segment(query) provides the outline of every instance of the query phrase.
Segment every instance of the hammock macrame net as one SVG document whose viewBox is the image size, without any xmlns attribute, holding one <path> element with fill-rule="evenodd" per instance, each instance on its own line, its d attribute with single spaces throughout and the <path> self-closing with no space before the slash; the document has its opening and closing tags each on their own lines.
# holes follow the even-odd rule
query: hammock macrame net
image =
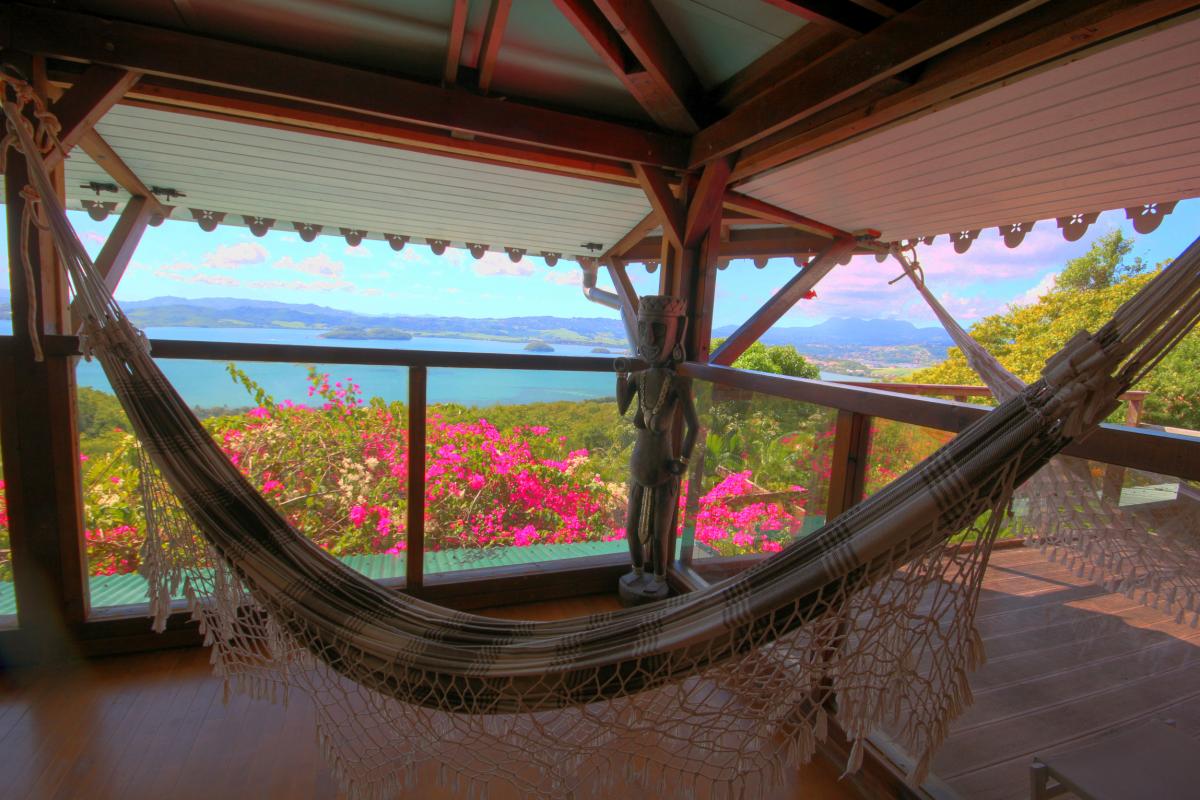
<svg viewBox="0 0 1200 800">
<path fill-rule="evenodd" d="M 503 621 L 456 612 L 381 587 L 330 557 L 290 527 L 228 461 L 152 361 L 143 338 L 122 314 L 73 232 L 37 155 L 56 144 L 44 114 L 31 126 L 21 107 L 37 100 L 14 80 L 5 106 L 11 143 L 31 157 L 30 223 L 49 227 L 71 281 L 87 352 L 99 360 L 142 442 L 148 537 L 143 565 L 158 626 L 166 619 L 172 594 L 183 592 L 202 626 L 217 670 L 235 687 L 277 699 L 299 689 L 313 698 L 322 746 L 350 796 L 372 798 L 418 792 L 417 783 L 436 778 L 478 798 L 505 784 L 522 797 L 606 796 L 611 783 L 640 784 L 656 796 L 758 797 L 811 755 L 833 718 L 853 743 L 847 770 L 858 769 L 865 736 L 887 726 L 918 759 L 911 777 L 919 781 L 953 717 L 971 700 L 966 676 L 983 658 L 972 618 L 990 547 L 1017 485 L 1111 411 L 1118 396 L 1200 317 L 1200 244 L 1195 244 L 1093 336 L 1082 334 L 1048 364 L 1043 380 L 1021 390 L 900 479 L 815 532 L 733 579 L 651 606 L 554 622 Z M 947 541 L 964 530 L 974 532 L 979 546 L 961 549 Z"/>
<path fill-rule="evenodd" d="M 1103 485 L 1104 478 L 1093 474 L 1085 460 L 1059 454 L 1016 491 L 1019 504 L 1018 524 L 1023 533 L 1053 561 L 1058 561 L 1110 591 L 1119 592 L 1174 616 L 1179 623 L 1200 624 L 1200 502 L 1173 502 L 1121 505 L 1121 486 L 1106 492 Z M 893 253 L 916 288 L 974 370 L 996 398 L 1003 401 L 1019 395 L 1027 386 L 963 329 L 927 287 L 919 264 L 899 247 Z M 1121 483 L 1133 486 L 1182 485 L 1177 479 L 1130 469 Z"/>
</svg>

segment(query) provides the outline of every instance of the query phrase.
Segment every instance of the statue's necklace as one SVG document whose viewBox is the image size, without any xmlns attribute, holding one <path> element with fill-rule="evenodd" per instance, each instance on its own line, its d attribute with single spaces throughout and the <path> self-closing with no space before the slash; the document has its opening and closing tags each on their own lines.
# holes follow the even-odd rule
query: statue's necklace
<svg viewBox="0 0 1200 800">
<path fill-rule="evenodd" d="M 643 414 L 643 418 L 648 420 L 657 416 L 665 404 L 669 392 L 671 381 L 671 375 L 664 375 L 655 403 L 647 412 L 644 401 L 646 393 L 646 378 L 647 372 L 642 372 L 637 376 L 639 392 L 639 404 Z M 672 374 L 673 370 L 663 370 Z"/>
</svg>

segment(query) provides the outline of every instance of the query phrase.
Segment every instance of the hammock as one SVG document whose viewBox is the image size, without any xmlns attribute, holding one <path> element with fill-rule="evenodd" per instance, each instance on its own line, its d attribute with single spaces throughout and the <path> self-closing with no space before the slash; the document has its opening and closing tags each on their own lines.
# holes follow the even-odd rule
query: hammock
<svg viewBox="0 0 1200 800">
<path fill-rule="evenodd" d="M 613 781 L 637 782 L 658 796 L 756 797 L 784 780 L 784 770 L 810 759 L 833 717 L 853 744 L 846 770 L 858 769 L 866 736 L 890 723 L 917 758 L 910 779 L 920 781 L 950 722 L 971 699 L 966 675 L 983 657 L 972 617 L 988 553 L 1015 488 L 1071 440 L 1084 435 L 1115 406 L 1115 398 L 1200 318 L 1200 243 L 1195 244 L 1093 336 L 1082 333 L 1048 363 L 1043 379 L 1009 399 L 890 486 L 759 565 L 712 587 L 645 607 L 556 622 L 503 621 L 456 612 L 382 588 L 324 553 L 292 528 L 228 461 L 151 359 L 145 340 L 124 316 L 76 237 L 37 154 L 55 145 L 50 129 L 30 125 L 19 102 L 4 101 L 11 138 L 27 156 L 38 201 L 28 222 L 49 228 L 71 282 L 86 353 L 99 359 L 143 446 L 148 531 L 144 563 L 157 625 L 162 627 L 174 592 L 183 591 L 203 628 L 218 672 L 257 697 L 305 691 L 317 706 L 319 740 L 350 796 L 376 799 L 416 791 L 419 783 L 433 778 L 480 798 L 501 782 L 525 796 L 568 797 L 587 792 L 606 797 Z M 960 549 L 947 541 L 967 530 L 980 546 Z M 10 82 L 25 103 L 37 101 L 26 87 Z"/>
<path fill-rule="evenodd" d="M 1181 624 L 1189 615 L 1192 627 L 1200 624 L 1200 517 L 1200 503 L 1121 507 L 1119 487 L 1116 498 L 1107 496 L 1085 461 L 1059 454 L 1017 492 L 1025 507 L 1019 521 L 1023 532 L 1053 561 L 1060 561 L 1097 584 L 1175 616 Z M 919 263 L 897 247 L 892 254 L 981 380 L 1001 402 L 1019 394 L 1027 386 L 963 329 L 926 285 Z M 1150 485 L 1163 482 L 1166 478 L 1132 469 L 1128 475 L 1134 484 Z"/>
</svg>

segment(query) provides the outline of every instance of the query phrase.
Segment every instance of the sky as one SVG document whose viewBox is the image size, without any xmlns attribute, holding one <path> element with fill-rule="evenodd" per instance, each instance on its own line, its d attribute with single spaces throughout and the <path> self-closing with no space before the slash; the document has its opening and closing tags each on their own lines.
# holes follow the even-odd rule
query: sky
<svg viewBox="0 0 1200 800">
<path fill-rule="evenodd" d="M 363 313 L 481 317 L 542 315 L 616 318 L 615 312 L 587 301 L 580 290 L 580 268 L 565 259 L 552 269 L 539 257 L 528 256 L 515 264 L 502 252 L 490 252 L 477 261 L 465 250 L 452 248 L 437 257 L 425 245 L 411 243 L 397 254 L 385 242 L 368 240 L 352 248 L 340 236 L 322 236 L 307 244 L 293 231 L 272 231 L 258 239 L 245 228 L 222 226 L 207 234 L 193 221 L 168 221 L 148 229 L 117 292 L 117 300 L 138 300 L 167 295 L 183 297 L 241 297 L 316 304 Z M 1079 242 L 1065 242 L 1054 220 L 1040 221 L 1017 249 L 1007 249 L 995 228 L 983 231 L 966 254 L 956 255 L 946 235 L 917 250 L 929 285 L 956 318 L 968 324 L 1015 303 L 1029 303 L 1046 291 L 1067 260 L 1083 254 L 1094 241 L 1117 226 L 1136 239 L 1134 254 L 1153 264 L 1179 254 L 1200 231 L 1200 200 L 1182 201 L 1150 236 L 1137 235 L 1121 210 L 1103 213 Z M 817 298 L 800 302 L 777 326 L 811 326 L 832 317 L 893 318 L 926 327 L 937 323 L 908 282 L 887 283 L 901 273 L 894 261 L 879 263 L 871 256 L 860 256 L 835 269 L 817 287 Z M 797 271 L 791 259 L 774 259 L 761 270 L 747 260 L 737 260 L 718 274 L 713 326 L 739 325 Z M 82 212 L 70 212 L 71 221 L 94 256 L 115 223 L 116 215 L 98 223 Z M 639 293 L 656 293 L 658 274 L 649 275 L 641 265 L 630 265 L 630 277 Z M 601 269 L 601 288 L 612 288 Z"/>
</svg>

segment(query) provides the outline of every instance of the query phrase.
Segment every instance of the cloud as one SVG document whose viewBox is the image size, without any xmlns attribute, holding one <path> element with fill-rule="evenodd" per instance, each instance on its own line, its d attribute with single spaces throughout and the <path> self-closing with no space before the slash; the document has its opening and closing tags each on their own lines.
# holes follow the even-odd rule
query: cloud
<svg viewBox="0 0 1200 800">
<path fill-rule="evenodd" d="M 483 276 L 507 275 L 514 276 L 527 276 L 533 274 L 535 268 L 530 259 L 525 258 L 515 264 L 505 253 L 489 252 L 471 266 L 476 274 Z"/>
<path fill-rule="evenodd" d="M 268 257 L 268 252 L 265 247 L 255 242 L 243 242 L 238 244 L 228 245 L 220 245 L 216 250 L 205 255 L 202 262 L 204 267 L 220 269 L 236 269 L 249 265 L 263 263 Z"/>
<path fill-rule="evenodd" d="M 102 245 L 107 241 L 104 236 L 94 231 L 86 231 L 82 234 L 82 238 L 85 242 Z"/>
<path fill-rule="evenodd" d="M 155 276 L 186 283 L 196 283 L 223 286 L 242 286 L 242 281 L 227 275 L 212 275 L 204 273 L 175 271 L 168 269 L 159 269 L 154 272 Z"/>
<path fill-rule="evenodd" d="M 582 270 L 573 267 L 569 267 L 565 269 L 556 269 L 548 270 L 544 276 L 544 280 L 548 282 L 566 286 L 578 286 L 582 284 Z"/>
<path fill-rule="evenodd" d="M 357 258 L 371 258 L 371 253 L 367 248 L 361 244 L 358 246 L 350 246 L 348 243 L 343 250 L 344 255 Z"/>
<path fill-rule="evenodd" d="M 371 287 L 360 290 L 359 294 L 369 297 L 375 297 L 380 296 L 384 293 L 382 289 L 375 287 Z"/>
<path fill-rule="evenodd" d="M 1012 301 L 1013 305 L 1030 305 L 1035 303 L 1055 288 L 1057 275 L 1054 273 L 1046 273 L 1038 283 Z"/>
<path fill-rule="evenodd" d="M 341 278 L 345 267 L 342 262 L 334 260 L 324 253 L 316 254 L 297 262 L 288 255 L 274 263 L 274 267 L 278 269 L 294 271 L 327 278 Z"/>
</svg>

